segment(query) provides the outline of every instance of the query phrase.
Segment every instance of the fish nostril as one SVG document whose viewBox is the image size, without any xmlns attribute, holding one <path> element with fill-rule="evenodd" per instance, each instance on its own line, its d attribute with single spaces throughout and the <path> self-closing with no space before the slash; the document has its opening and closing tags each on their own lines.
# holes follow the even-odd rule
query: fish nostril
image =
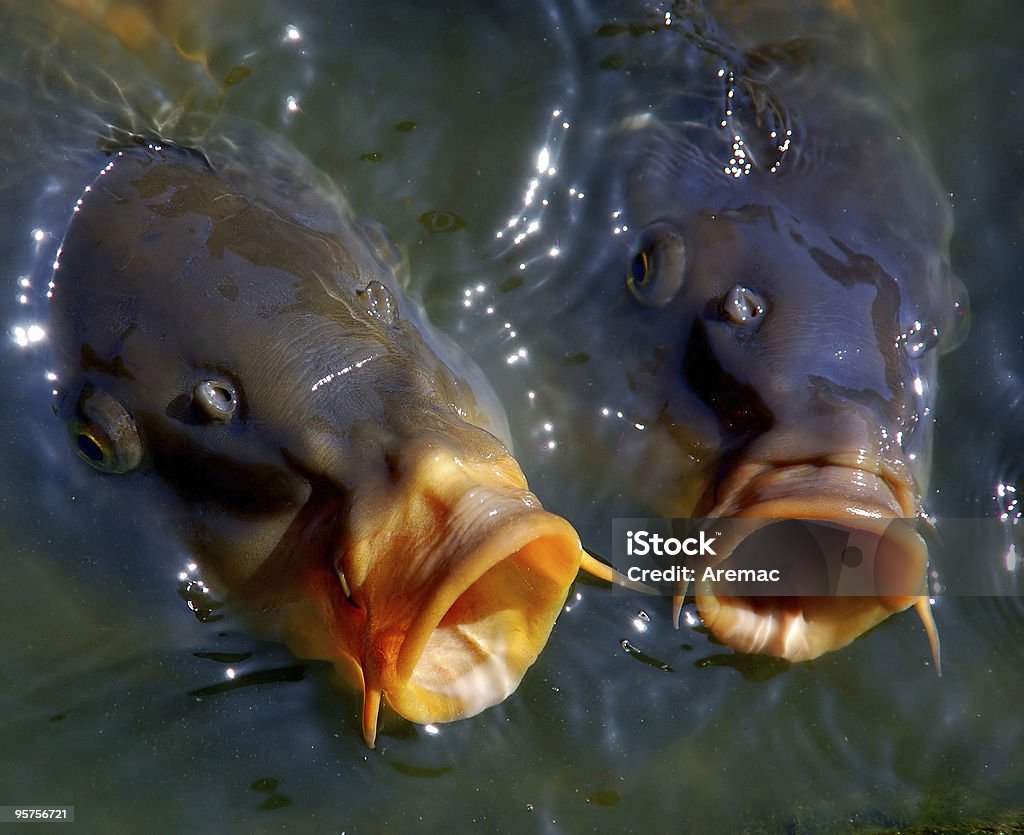
<svg viewBox="0 0 1024 835">
<path fill-rule="evenodd" d="M 202 416 L 206 419 L 217 421 L 229 421 L 237 410 L 238 402 L 238 397 L 234 386 L 225 381 L 215 380 L 207 380 L 197 384 L 193 390 L 193 400 Z"/>
<path fill-rule="evenodd" d="M 766 304 L 756 292 L 741 285 L 736 285 L 725 293 L 720 302 L 720 309 L 723 315 L 733 323 L 739 325 L 751 325 L 766 313 Z"/>
</svg>

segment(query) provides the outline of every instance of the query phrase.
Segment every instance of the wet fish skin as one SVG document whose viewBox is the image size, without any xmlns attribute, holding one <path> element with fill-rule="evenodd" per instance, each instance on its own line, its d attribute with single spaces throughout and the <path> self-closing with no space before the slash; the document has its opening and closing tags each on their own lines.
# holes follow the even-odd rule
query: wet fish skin
<svg viewBox="0 0 1024 835">
<path fill-rule="evenodd" d="M 189 544 L 222 586 L 278 626 L 291 649 L 302 656 L 329 659 L 364 691 L 363 733 L 372 746 L 381 699 L 415 722 L 443 722 L 474 714 L 512 693 L 544 644 L 580 562 L 579 538 L 566 521 L 543 510 L 505 446 L 486 429 L 504 433 L 503 415 L 494 413 L 486 386 L 452 371 L 470 368 L 402 296 L 393 273 L 394 253 L 376 226 L 361 226 L 342 203 L 301 191 L 306 177 L 255 173 L 233 155 L 234 176 L 251 184 L 255 196 L 237 190 L 199 151 L 153 142 L 115 152 L 79 201 L 65 236 L 54 276 L 53 319 L 65 386 L 61 409 L 81 458 L 137 481 L 155 475 L 172 488 Z M 232 155 L 258 144 L 251 131 L 228 146 Z"/>
<path fill-rule="evenodd" d="M 656 91 L 645 114 L 624 121 L 618 137 L 632 246 L 623 270 L 635 306 L 627 340 L 647 358 L 635 388 L 646 392 L 662 444 L 679 444 L 678 459 L 689 461 L 676 489 L 655 498 L 664 514 L 728 517 L 840 519 L 854 531 L 884 530 L 883 519 L 918 517 L 927 481 L 937 354 L 963 340 L 967 317 L 967 294 L 949 267 L 952 212 L 898 102 L 881 82 L 869 33 L 846 9 L 811 3 L 786 5 L 710 3 L 677 22 L 677 32 L 660 32 L 664 63 L 640 68 Z M 925 615 L 927 547 L 918 536 L 889 550 L 903 594 L 856 599 L 718 599 L 709 587 L 697 587 L 698 608 L 715 637 L 738 650 L 804 660 L 845 645 L 894 611 L 914 605 Z"/>
</svg>

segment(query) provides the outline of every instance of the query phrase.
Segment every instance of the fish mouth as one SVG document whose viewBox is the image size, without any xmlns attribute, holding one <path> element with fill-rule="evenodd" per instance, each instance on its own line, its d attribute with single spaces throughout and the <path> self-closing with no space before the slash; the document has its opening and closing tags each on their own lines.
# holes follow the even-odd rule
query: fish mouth
<svg viewBox="0 0 1024 835">
<path fill-rule="evenodd" d="M 432 448 L 399 465 L 399 472 L 358 496 L 352 507 L 352 535 L 336 559 L 339 579 L 348 598 L 343 650 L 360 670 L 364 695 L 362 726 L 367 745 L 374 747 L 379 706 L 382 701 L 405 718 L 418 723 L 440 723 L 468 717 L 501 702 L 515 690 L 545 644 L 579 568 L 582 552 L 578 534 L 567 521 L 542 509 L 513 459 L 468 461 L 444 448 Z"/>
<path fill-rule="evenodd" d="M 928 554 L 926 543 L 914 527 L 919 513 L 916 492 L 903 469 L 883 465 L 872 471 L 835 456 L 827 461 L 780 466 L 750 464 L 737 471 L 726 483 L 723 498 L 709 516 L 732 520 L 717 552 L 721 564 L 743 548 L 756 547 L 759 539 L 766 544 L 788 520 L 820 520 L 858 542 L 861 551 L 872 555 L 870 584 L 845 594 L 840 587 L 830 594 L 790 594 L 786 596 L 725 595 L 710 583 L 696 582 L 695 599 L 703 623 L 719 641 L 740 652 L 768 654 L 791 661 L 806 661 L 845 646 L 893 614 L 915 605 L 925 625 L 938 664 L 938 642 L 925 595 Z M 782 555 L 798 564 L 805 554 Z M 676 598 L 676 616 L 682 599 Z"/>
</svg>

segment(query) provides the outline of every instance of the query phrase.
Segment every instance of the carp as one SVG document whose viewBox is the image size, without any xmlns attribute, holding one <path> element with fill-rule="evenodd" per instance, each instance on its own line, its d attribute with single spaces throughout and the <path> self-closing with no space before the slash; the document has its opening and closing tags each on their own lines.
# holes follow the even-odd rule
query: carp
<svg viewBox="0 0 1024 835">
<path fill-rule="evenodd" d="M 362 732 L 373 747 L 381 701 L 414 723 L 446 722 L 475 714 L 512 694 L 544 645 L 581 562 L 580 540 L 569 522 L 544 510 L 500 436 L 507 433 L 502 410 L 473 364 L 431 326 L 399 286 L 402 257 L 381 226 L 357 219 L 328 181 L 285 142 L 241 129 L 208 153 L 151 138 L 108 150 L 74 208 L 53 273 L 52 313 L 61 387 L 60 412 L 79 458 L 101 472 L 123 476 L 132 489 L 148 489 L 154 476 L 168 486 L 162 509 L 174 515 L 201 564 L 232 597 L 277 626 L 290 648 L 302 657 L 326 659 L 363 691 Z"/>
<path fill-rule="evenodd" d="M 710 583 L 695 583 L 698 613 L 717 639 L 740 652 L 765 653 L 800 662 L 844 646 L 893 613 L 914 605 L 925 622 L 938 664 L 938 643 L 927 600 L 928 547 L 918 528 L 929 467 L 937 355 L 962 341 L 968 320 L 967 294 L 949 264 L 951 209 L 913 133 L 901 101 L 884 86 L 870 30 L 848 4 L 751 4 L 707 3 L 637 24 L 606 24 L 597 34 L 633 41 L 614 64 L 631 72 L 637 112 L 622 119 L 615 134 L 622 204 L 615 215 L 624 244 L 604 274 L 621 289 L 598 299 L 608 310 L 601 338 L 630 346 L 636 358 L 623 358 L 639 422 L 648 429 L 631 451 L 676 464 L 675 475 L 659 482 L 651 499 L 665 516 L 747 520 L 718 554 L 723 561 L 740 542 L 786 519 L 825 520 L 872 544 L 888 589 L 854 596 L 751 596 L 718 594 Z"/>
</svg>

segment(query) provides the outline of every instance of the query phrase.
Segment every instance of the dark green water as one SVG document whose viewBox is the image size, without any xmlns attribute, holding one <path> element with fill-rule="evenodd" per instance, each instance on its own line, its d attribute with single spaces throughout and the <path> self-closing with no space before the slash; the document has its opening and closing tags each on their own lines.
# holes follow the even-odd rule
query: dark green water
<svg viewBox="0 0 1024 835">
<path fill-rule="evenodd" d="M 47 4 L 2 3 L 0 159 L 3 346 L 0 457 L 0 804 L 75 805 L 78 829 L 90 832 L 341 831 L 826 831 L 1019 819 L 1024 805 L 1024 609 L 1019 598 L 939 598 L 934 612 L 943 640 L 943 677 L 934 675 L 922 630 L 911 615 L 895 617 L 845 650 L 801 666 L 736 656 L 690 626 L 672 630 L 666 601 L 640 599 L 579 583 L 539 662 L 508 702 L 473 719 L 431 730 L 386 718 L 376 752 L 359 741 L 356 695 L 331 688 L 327 667 L 295 660 L 282 646 L 253 639 L 232 617 L 200 623 L 178 593 L 189 557 L 146 493 L 98 476 L 74 459 L 51 407 L 46 338 L 20 347 L 15 328 L 46 327 L 45 283 L 70 207 L 93 172 L 81 162 L 100 121 L 126 119 L 124 101 L 151 116 L 193 90 L 191 128 L 204 129 L 220 103 L 200 70 L 157 48 L 138 55 Z M 571 519 L 594 549 L 606 548 L 612 517 L 642 511 L 623 487 L 635 462 L 599 446 L 579 449 L 582 424 L 634 407 L 625 393 L 602 391 L 591 368 L 619 361 L 621 343 L 585 360 L 568 344 L 556 359 L 533 350 L 554 340 L 531 335 L 530 281 L 556 290 L 561 258 L 585 259 L 595 238 L 587 201 L 602 178 L 602 143 L 630 78 L 597 66 L 607 47 L 592 35 L 608 14 L 568 3 L 510 9 L 264 1 L 221 3 L 188 30 L 208 52 L 211 77 L 236 80 L 223 107 L 284 135 L 341 184 L 355 207 L 386 224 L 409 251 L 414 289 L 437 320 L 477 357 L 507 403 L 520 461 L 545 504 Z M 936 167 L 955 208 L 954 267 L 971 291 L 975 325 L 965 346 L 943 359 L 930 509 L 939 516 L 1007 517 L 1007 543 L 1022 544 L 1009 487 L 1024 489 L 1024 258 L 1024 81 L 1024 14 L 1013 2 L 900 4 L 892 36 L 902 47 Z M 1019 591 L 1022 568 L 999 547 L 962 556 Z M 509 217 L 539 221 L 521 246 L 508 243 Z M 543 147 L 556 174 L 542 176 L 525 206 Z M 632 437 L 617 429 L 588 434 L 606 440 Z"/>
</svg>

